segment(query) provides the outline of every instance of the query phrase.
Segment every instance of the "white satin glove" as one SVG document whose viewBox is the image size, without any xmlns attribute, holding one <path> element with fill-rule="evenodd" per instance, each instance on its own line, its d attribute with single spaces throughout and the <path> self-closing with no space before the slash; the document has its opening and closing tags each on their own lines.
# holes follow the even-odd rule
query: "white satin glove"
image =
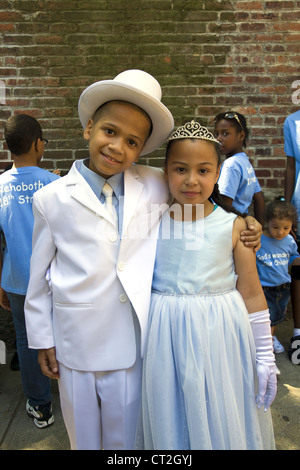
<svg viewBox="0 0 300 470">
<path fill-rule="evenodd" d="M 256 402 L 259 410 L 264 405 L 264 412 L 270 407 L 275 398 L 277 391 L 277 379 L 275 371 L 275 358 L 273 350 L 273 344 L 271 332 L 269 310 L 265 310 L 249 314 L 249 318 L 252 330 L 256 348 L 256 361 L 258 384 L 258 394 L 256 397 Z"/>
</svg>

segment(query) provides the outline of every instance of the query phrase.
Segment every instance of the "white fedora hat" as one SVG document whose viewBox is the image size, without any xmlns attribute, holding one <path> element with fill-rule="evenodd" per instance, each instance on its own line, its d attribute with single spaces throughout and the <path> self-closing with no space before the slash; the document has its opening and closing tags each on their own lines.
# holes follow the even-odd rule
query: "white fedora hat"
<svg viewBox="0 0 300 470">
<path fill-rule="evenodd" d="M 107 102 L 115 100 L 120 100 L 132 103 L 143 109 L 149 116 L 152 122 L 152 131 L 140 155 L 146 155 L 153 151 L 163 144 L 172 132 L 174 125 L 173 116 L 166 106 L 162 104 L 161 99 L 162 93 L 160 85 L 156 79 L 151 75 L 144 71 L 135 69 L 125 71 L 116 76 L 113 80 L 105 80 L 94 83 L 84 90 L 79 98 L 78 107 L 79 118 L 84 129 L 85 129 L 90 118 L 93 118 L 96 111 L 100 106 Z"/>
</svg>

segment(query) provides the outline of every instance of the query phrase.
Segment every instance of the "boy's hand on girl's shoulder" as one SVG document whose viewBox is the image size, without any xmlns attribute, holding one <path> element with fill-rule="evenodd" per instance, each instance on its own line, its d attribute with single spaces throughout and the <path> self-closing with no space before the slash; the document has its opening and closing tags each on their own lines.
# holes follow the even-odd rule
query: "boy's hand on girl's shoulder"
<svg viewBox="0 0 300 470">
<path fill-rule="evenodd" d="M 59 374 L 58 363 L 56 359 L 56 352 L 54 346 L 53 348 L 47 349 L 40 349 L 38 352 L 38 361 L 42 371 L 42 373 L 50 378 L 54 379 L 58 379 L 60 378 Z"/>
<path fill-rule="evenodd" d="M 255 218 L 251 216 L 248 216 L 244 219 L 247 225 L 247 230 L 241 232 L 241 239 L 244 243 L 246 245 L 244 246 L 253 247 L 254 252 L 256 252 L 260 249 L 261 245 L 262 226 Z"/>
</svg>

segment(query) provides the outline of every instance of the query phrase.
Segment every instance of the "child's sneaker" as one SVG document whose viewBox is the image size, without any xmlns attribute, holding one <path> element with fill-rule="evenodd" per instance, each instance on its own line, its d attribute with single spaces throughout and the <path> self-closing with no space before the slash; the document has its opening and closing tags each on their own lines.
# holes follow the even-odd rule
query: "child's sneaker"
<svg viewBox="0 0 300 470">
<path fill-rule="evenodd" d="M 34 424 L 39 428 L 44 428 L 54 423 L 54 417 L 52 413 L 52 405 L 53 404 L 49 403 L 45 405 L 33 406 L 30 405 L 29 400 L 27 400 L 26 407 L 26 409 L 28 416 L 34 418 Z"/>
<path fill-rule="evenodd" d="M 282 344 L 280 343 L 276 337 L 277 336 L 273 336 L 273 345 L 274 353 L 278 354 L 284 352 L 284 348 Z"/>
</svg>

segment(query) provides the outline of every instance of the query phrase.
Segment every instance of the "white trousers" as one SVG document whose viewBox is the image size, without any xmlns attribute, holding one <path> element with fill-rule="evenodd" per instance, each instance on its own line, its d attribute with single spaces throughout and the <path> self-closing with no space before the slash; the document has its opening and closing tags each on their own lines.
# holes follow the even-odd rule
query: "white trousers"
<svg viewBox="0 0 300 470">
<path fill-rule="evenodd" d="M 140 351 L 140 328 L 135 313 L 133 312 L 137 349 L 136 362 L 131 368 L 122 370 L 99 372 L 86 372 L 69 369 L 60 363 L 59 368 L 60 375 L 59 388 L 62 413 L 69 437 L 72 450 L 134 450 L 137 424 L 141 401 L 142 373 L 142 361 Z"/>
<path fill-rule="evenodd" d="M 107 372 L 83 372 L 69 369 L 59 363 L 60 376 L 59 388 L 62 413 L 69 437 L 72 450 L 134 450 L 135 437 L 138 415 L 140 407 L 142 366 L 142 361 L 139 357 L 131 369 Z"/>
</svg>

